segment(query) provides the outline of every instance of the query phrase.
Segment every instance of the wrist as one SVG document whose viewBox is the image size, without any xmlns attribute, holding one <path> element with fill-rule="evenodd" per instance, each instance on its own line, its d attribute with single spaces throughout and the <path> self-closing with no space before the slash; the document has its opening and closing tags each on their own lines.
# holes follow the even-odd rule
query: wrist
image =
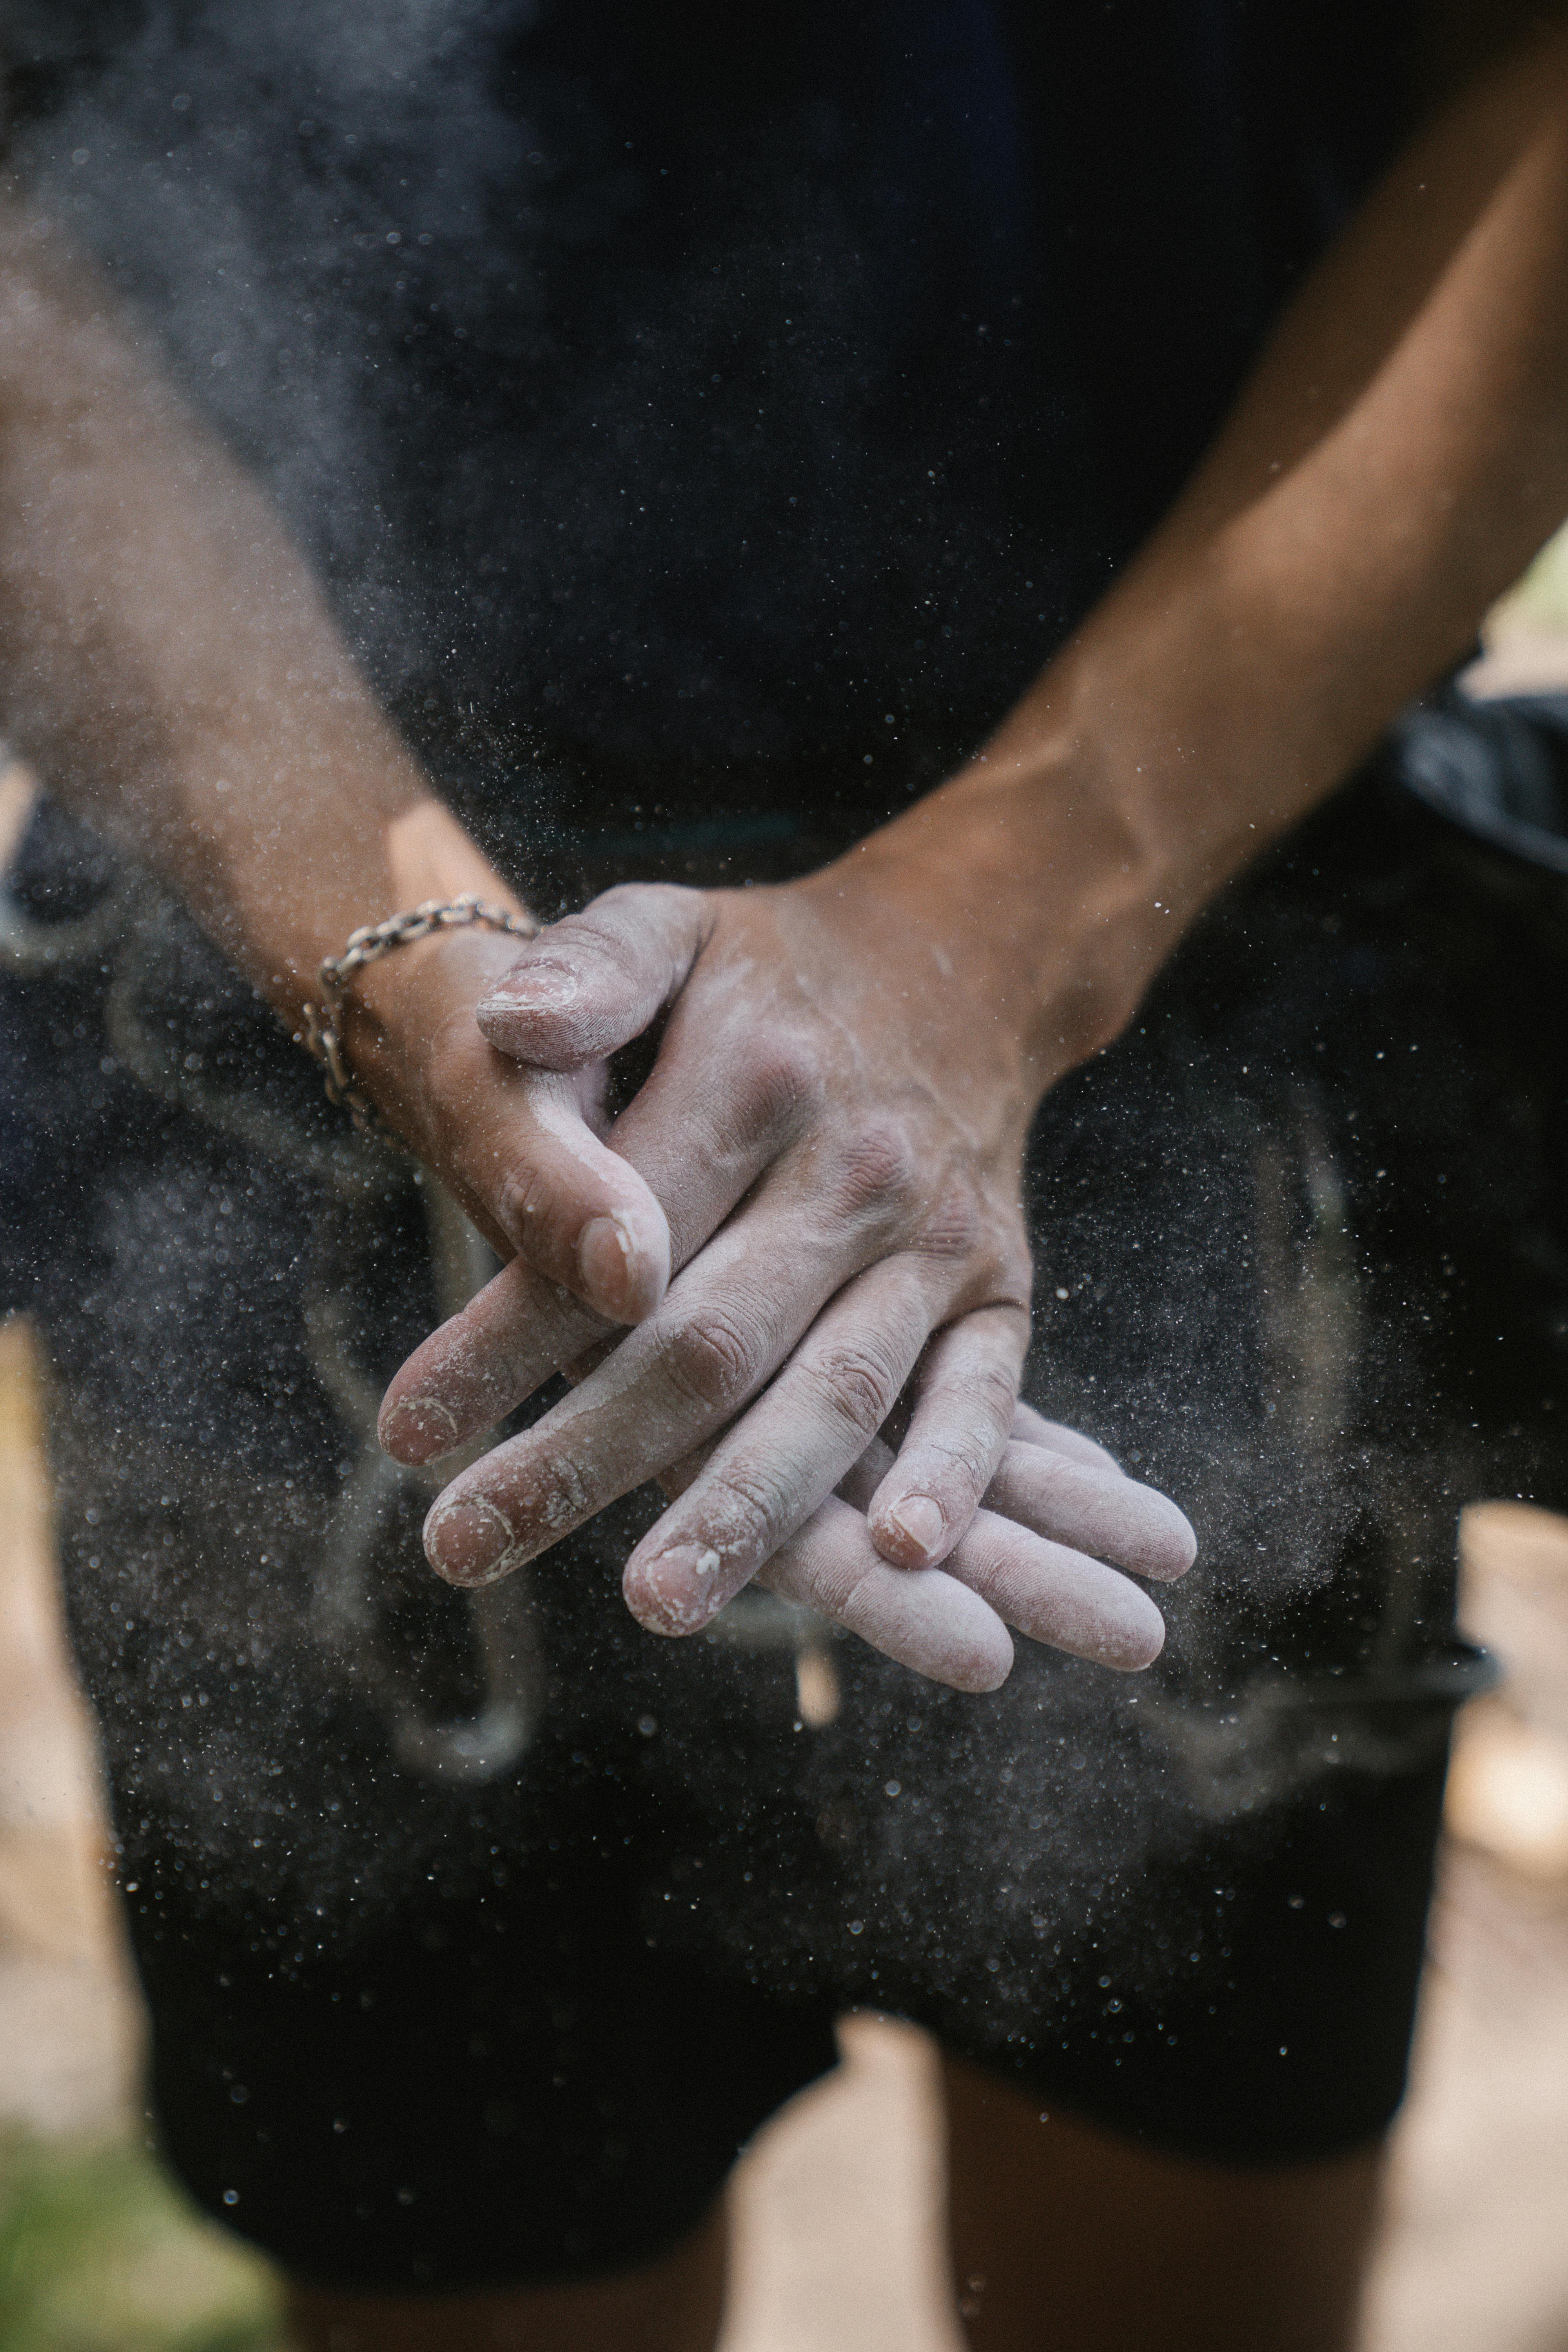
<svg viewBox="0 0 1568 2352">
<path fill-rule="evenodd" d="M 426 793 L 378 803 L 350 778 L 334 806 L 289 832 L 257 823 L 258 793 L 237 794 L 226 845 L 217 844 L 199 876 L 179 877 L 200 921 L 260 990 L 292 1033 L 302 1030 L 306 1005 L 322 1003 L 322 964 L 343 957 L 352 935 L 428 902 L 451 903 L 468 896 L 521 916 L 526 910 L 448 810 Z M 358 990 L 367 985 L 368 970 L 355 976 Z M 388 963 L 416 953 L 410 945 Z"/>
<path fill-rule="evenodd" d="M 1258 846 L 1310 800 L 1319 771 L 1330 781 L 1339 771 L 1334 750 L 1319 745 L 1301 672 L 1316 672 L 1316 647 L 1279 641 L 1291 633 L 1268 624 L 1259 583 L 1237 576 L 1222 550 L 1208 542 L 1143 564 L 1109 597 L 949 789 L 956 800 L 1010 804 L 1021 878 L 1033 887 L 1038 866 L 1060 866 L 1111 912 L 1130 915 L 1129 949 L 1142 929 L 1154 945 L 1186 924 Z M 1163 918 L 1140 927 L 1139 910 Z"/>
<path fill-rule="evenodd" d="M 490 1053 L 473 1017 L 476 1003 L 515 961 L 521 941 L 517 935 L 478 927 L 437 929 L 353 971 L 342 994 L 338 1034 L 352 1086 L 418 1150 L 430 1124 L 430 1098 L 439 1084 L 454 1082 L 464 1065 L 487 1061 Z"/>
<path fill-rule="evenodd" d="M 353 919 L 346 927 L 341 912 L 324 956 L 318 929 L 300 970 L 291 975 L 300 1010 L 295 1031 L 327 1066 L 330 1092 L 345 1099 L 359 1118 L 373 1106 L 408 1131 L 424 1094 L 432 1058 L 453 1051 L 447 1033 L 459 1019 L 472 1031 L 472 1006 L 535 928 L 448 811 L 424 797 L 385 824 L 371 857 L 361 862 Z M 281 980 L 274 1001 L 289 1013 Z M 318 906 L 316 920 L 332 921 L 331 909 Z"/>
<path fill-rule="evenodd" d="M 354 934 L 410 915 L 426 905 L 450 907 L 468 899 L 523 924 L 530 922 L 523 901 L 500 877 L 452 813 L 434 798 L 425 794 L 374 830 L 357 863 L 352 885 L 341 877 L 334 893 L 338 909 L 323 932 L 318 914 L 308 973 L 309 993 L 316 996 L 324 963 L 343 957 Z M 440 928 L 425 936 L 413 935 L 397 942 L 396 953 L 405 971 L 413 971 L 423 950 L 449 934 Z M 377 993 L 374 975 L 387 957 L 366 958 L 355 977 L 360 988 Z M 345 924 L 345 900 L 351 912 Z"/>
<path fill-rule="evenodd" d="M 976 1035 L 1006 1041 L 1026 1090 L 1037 1099 L 1055 1080 L 1118 1036 L 1179 930 L 1158 845 L 1100 786 L 1081 759 L 1051 756 L 994 771 L 979 763 L 873 837 L 842 865 L 851 887 L 889 905 L 895 928 L 909 936 L 952 982 Z"/>
<path fill-rule="evenodd" d="M 388 1041 L 410 1034 L 407 1024 L 389 1024 L 384 1009 L 356 994 L 387 956 L 415 950 L 459 931 L 481 931 L 512 940 L 531 940 L 538 928 L 532 921 L 468 894 L 451 902 L 428 898 L 419 905 L 353 931 L 342 955 L 327 956 L 320 974 L 320 1001 L 306 1004 L 306 1045 L 327 1071 L 327 1095 L 351 1108 L 359 1124 L 376 1124 L 376 1107 L 348 1062 L 348 1030 L 353 1018 L 380 1052 Z"/>
<path fill-rule="evenodd" d="M 1143 566 L 1110 597 L 963 772 L 862 846 L 869 866 L 907 865 L 921 876 L 917 889 L 965 960 L 998 962 L 1009 1016 L 1041 1066 L 1065 1068 L 1108 1045 L 1127 1024 L 1151 979 L 1205 904 L 1247 861 L 1335 784 L 1375 733 L 1301 615 L 1268 593 L 1258 564 L 1212 542 Z"/>
</svg>

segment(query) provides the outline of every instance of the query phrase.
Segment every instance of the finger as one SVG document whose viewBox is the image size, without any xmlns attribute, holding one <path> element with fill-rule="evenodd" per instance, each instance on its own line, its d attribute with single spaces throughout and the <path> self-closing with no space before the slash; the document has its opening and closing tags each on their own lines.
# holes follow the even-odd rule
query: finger
<svg viewBox="0 0 1568 2352">
<path fill-rule="evenodd" d="M 557 1294 L 581 1286 L 510 1267 L 468 1308 L 431 1335 L 397 1374 L 385 1396 L 382 1443 L 397 1459 L 413 1462 L 432 1460 L 483 1433 L 552 1373 L 604 1334 L 605 1321 L 645 1320 L 620 1312 L 630 1301 L 593 1300 L 573 1318 L 571 1300 Z M 629 1169 L 669 1207 L 670 1246 L 677 1267 L 689 1260 L 751 1188 L 795 1128 L 801 1097 L 802 1074 L 787 1048 L 756 1053 L 740 1076 L 705 1058 L 695 1063 L 695 1077 L 658 1071 L 614 1129 L 616 1150 L 604 1155 L 617 1168 Z M 868 1180 L 870 1155 L 861 1151 L 859 1163 L 848 1160 L 826 1192 L 823 1213 L 858 1230 L 873 1219 L 880 1204 Z M 405 1401 L 427 1407 L 420 1417 L 402 1412 Z M 538 1078 L 538 1085 L 563 1086 L 558 1078 Z M 576 1346 L 562 1354 L 572 1331 Z M 402 1450 L 425 1442 L 423 1453 Z M 809 1228 L 796 1239 L 808 1246 Z"/>
<path fill-rule="evenodd" d="M 378 1420 L 378 1441 L 391 1458 L 413 1465 L 437 1461 L 489 1429 L 555 1372 L 570 1369 L 605 1331 L 605 1320 L 520 1258 L 504 1267 L 462 1310 L 421 1344 L 400 1369 L 385 1391 Z"/>
<path fill-rule="evenodd" d="M 805 1528 L 757 1574 L 757 1583 L 825 1614 L 915 1670 L 967 1690 L 994 1689 L 1010 1669 L 1012 1648 L 996 1626 L 970 1606 L 970 1598 L 940 1571 L 889 1571 L 875 1556 L 868 1561 L 862 1515 L 856 1509 L 842 1517 L 824 1501 Z M 696 1478 L 714 1449 L 700 1448 L 663 1475 L 660 1482 L 673 1498 Z M 872 1486 L 893 1458 L 891 1449 L 877 1439 L 865 1451 Z"/>
<path fill-rule="evenodd" d="M 1008 1441 L 1017 1404 L 1017 1387 L 1028 1339 L 1028 1318 L 1023 1307 L 997 1307 L 967 1314 L 935 1337 L 917 1377 L 917 1402 L 894 1464 L 872 1499 L 868 1517 L 873 1542 L 890 1563 L 906 1569 L 936 1565 L 952 1550 L 978 1509 Z"/>
<path fill-rule="evenodd" d="M 698 1251 L 770 1165 L 784 1156 L 824 1105 L 825 1090 L 819 1056 L 789 1034 L 755 1034 L 728 1043 L 716 1034 L 711 1005 L 680 1003 L 673 1012 L 654 1068 L 611 1129 L 615 1147 L 639 1171 L 665 1210 L 671 1229 L 673 1262 L 678 1268 Z M 842 1214 L 858 1218 L 892 1191 L 904 1171 L 896 1150 L 869 1129 L 839 1148 L 829 1176 Z"/>
<path fill-rule="evenodd" d="M 1171 1499 L 1155 1489 L 1092 1464 L 1073 1460 L 1037 1444 L 1009 1444 L 985 1497 L 986 1507 L 1066 1544 L 1147 1578 L 1166 1581 L 1184 1576 L 1196 1557 L 1196 1537 L 1185 1516 Z"/>
<path fill-rule="evenodd" d="M 655 1305 L 668 1282 L 668 1221 L 648 1181 L 596 1134 L 589 1122 L 602 1070 L 569 1076 L 522 1069 L 487 1044 L 474 1024 L 472 993 L 497 967 L 475 935 L 453 932 L 442 945 L 443 961 L 417 968 L 414 1004 L 420 1051 L 418 1069 L 373 1048 L 382 1108 L 454 1195 L 476 1226 L 504 1258 L 518 1253 L 616 1322 L 636 1321 Z"/>
<path fill-rule="evenodd" d="M 883 1654 L 942 1683 L 966 1692 L 982 1693 L 998 1689 L 1012 1668 L 1013 1646 L 1000 1617 L 975 1591 L 943 1570 L 900 1570 L 890 1568 L 877 1552 L 861 1513 L 829 1496 L 799 1532 L 771 1559 L 757 1580 L 763 1587 L 840 1622 Z"/>
<path fill-rule="evenodd" d="M 555 1071 L 574 1070 L 609 1055 L 642 1034 L 682 985 L 706 936 L 709 921 L 703 893 L 668 885 L 628 885 L 607 891 L 580 913 L 542 929 L 480 1002 L 476 1012 L 481 1031 L 496 1048 L 531 1066 Z"/>
<path fill-rule="evenodd" d="M 709 1622 L 804 1522 L 858 1460 L 886 1418 L 927 1344 L 931 1318 L 924 1270 L 913 1257 L 886 1262 L 849 1284 L 828 1304 L 765 1392 L 719 1443 L 691 1484 L 637 1547 L 626 1564 L 623 1588 L 629 1609 L 645 1627 L 666 1633 L 690 1633 Z"/>
<path fill-rule="evenodd" d="M 872 1439 L 857 1461 L 840 1480 L 835 1491 L 838 1497 L 854 1507 L 864 1516 L 876 1491 L 897 1458 L 893 1448 L 883 1434 Z"/>
<path fill-rule="evenodd" d="M 670 1234 L 664 1211 L 643 1174 L 589 1129 L 575 1082 L 549 1073 L 510 1073 L 513 1084 L 496 1091 L 492 1107 L 465 1118 L 460 1169 L 466 1183 L 491 1205 L 497 1222 L 512 1248 L 542 1276 L 577 1296 L 595 1312 L 623 1325 L 639 1321 L 656 1307 L 668 1286 L 671 1265 Z"/>
<path fill-rule="evenodd" d="M 686 1272 L 656 1314 L 627 1335 L 619 1347 L 533 1427 L 499 1447 L 455 1481 L 436 1502 L 426 1522 L 426 1549 L 437 1573 L 464 1585 L 489 1582 L 519 1568 L 621 1496 L 678 1461 L 730 1421 L 773 1373 L 830 1296 L 857 1270 L 858 1236 L 838 1228 L 814 1236 L 798 1200 L 787 1191 L 775 1209 L 724 1229 Z M 789 1262 L 798 1270 L 795 1283 L 780 1281 L 780 1267 Z"/>
<path fill-rule="evenodd" d="M 1097 1465 L 1110 1472 L 1121 1475 L 1120 1465 L 1105 1448 L 1076 1430 L 1047 1419 L 1022 1401 L 1016 1408 L 1012 1435 L 1020 1443 L 1041 1445 L 1080 1461 Z"/>
<path fill-rule="evenodd" d="M 1164 1643 L 1164 1622 L 1158 1609 L 1142 1589 L 1097 1559 L 1034 1534 L 987 1508 L 977 1514 L 970 1529 L 945 1563 L 945 1572 L 984 1600 L 999 1617 L 1029 1637 L 1073 1655 L 1123 1671 L 1142 1671 L 1153 1663 Z"/>
<path fill-rule="evenodd" d="M 985 1508 L 940 1571 L 976 1591 L 1004 1621 L 1033 1639 L 1123 1671 L 1142 1671 L 1158 1655 L 1164 1640 L 1164 1622 L 1157 1607 L 1141 1589 L 1100 1562 L 1008 1524 Z M 879 1438 L 873 1441 L 837 1491 L 851 1508 L 874 1491 L 895 1460 L 891 1449 Z M 776 1560 L 756 1580 L 777 1591 Z M 795 1547 L 779 1558 L 794 1559 Z M 936 1671 L 921 1659 L 922 1671 Z"/>
</svg>

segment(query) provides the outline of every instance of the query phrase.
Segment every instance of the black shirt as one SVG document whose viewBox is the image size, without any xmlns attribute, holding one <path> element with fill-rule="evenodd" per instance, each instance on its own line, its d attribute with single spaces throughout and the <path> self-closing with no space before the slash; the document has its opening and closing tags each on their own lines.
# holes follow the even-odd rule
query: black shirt
<svg viewBox="0 0 1568 2352">
<path fill-rule="evenodd" d="M 709 0 L 0 0 L 19 171 L 92 247 L 156 326 L 180 381 L 274 491 L 383 697 L 455 796 L 543 821 L 577 775 L 625 797 L 644 779 L 698 805 L 834 807 L 858 828 L 946 772 L 1002 712 L 1159 514 L 1216 425 L 1277 310 L 1385 154 L 1398 126 L 1405 24 L 1400 7 L 1270 0 L 883 0 L 741 10 Z"/>
</svg>

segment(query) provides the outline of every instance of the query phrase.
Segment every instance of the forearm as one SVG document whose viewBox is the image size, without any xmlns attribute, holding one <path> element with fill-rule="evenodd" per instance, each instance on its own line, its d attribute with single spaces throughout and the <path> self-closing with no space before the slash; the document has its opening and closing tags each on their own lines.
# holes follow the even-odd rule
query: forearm
<svg viewBox="0 0 1568 2352">
<path fill-rule="evenodd" d="M 1414 149 L 1295 304 L 1226 429 L 1163 529 L 963 776 L 879 837 L 899 859 L 925 869 L 933 908 L 964 868 L 977 879 L 1016 977 L 1014 996 L 1042 1007 L 1042 1067 L 1060 1035 L 1063 929 L 1078 923 L 1084 1049 L 1112 1034 L 1185 921 L 1251 854 L 1296 821 L 1347 773 L 1400 706 L 1464 654 L 1486 609 L 1568 509 L 1568 74 L 1554 43 L 1471 95 Z"/>
<path fill-rule="evenodd" d="M 213 935 L 293 1024 L 320 962 L 355 926 L 428 896 L 502 889 L 477 850 L 431 796 L 428 782 L 357 673 L 306 568 L 262 494 L 162 381 L 100 281 L 23 208 L 0 210 L 0 703 L 7 733 L 59 797 L 174 883 Z"/>
<path fill-rule="evenodd" d="M 259 490 L 172 392 L 101 281 L 24 209 L 0 202 L 0 723 L 56 794 L 173 883 L 205 927 L 297 1031 L 323 956 L 340 952 L 353 929 L 422 901 L 469 893 L 517 908 L 519 902 L 438 798 L 358 672 L 304 563 Z M 474 1022 L 474 1004 L 512 960 L 517 943 L 486 929 L 445 929 L 357 974 L 345 1006 L 344 1040 L 354 1077 L 501 1253 L 552 1234 L 551 1274 L 591 1300 L 590 1333 L 645 1313 L 668 1281 L 670 1236 L 648 1184 L 592 1135 L 583 1115 L 595 1083 L 522 1073 L 493 1053 Z"/>
</svg>

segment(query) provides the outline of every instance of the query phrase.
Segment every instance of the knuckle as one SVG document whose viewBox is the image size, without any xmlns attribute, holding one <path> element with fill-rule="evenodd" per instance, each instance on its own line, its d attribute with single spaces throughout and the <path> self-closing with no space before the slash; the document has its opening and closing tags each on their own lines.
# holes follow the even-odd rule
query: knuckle
<svg viewBox="0 0 1568 2352">
<path fill-rule="evenodd" d="M 577 1247 L 585 1223 L 602 1208 L 615 1203 L 600 1185 L 582 1186 L 574 1198 L 565 1197 L 554 1174 L 532 1164 L 512 1169 L 489 1189 L 494 1216 L 524 1261 L 552 1284 L 565 1283 L 569 1294 L 579 1278 Z"/>
<path fill-rule="evenodd" d="M 657 887 L 633 883 L 622 883 L 611 887 L 592 898 L 584 908 L 564 919 L 564 924 L 552 927 L 558 929 L 567 925 L 589 925 L 605 921 L 618 922 L 629 917 L 634 918 L 641 904 Z"/>
<path fill-rule="evenodd" d="M 666 1380 L 684 1401 L 711 1411 L 724 1411 L 742 1400 L 752 1378 L 755 1356 L 754 1338 L 742 1323 L 716 1307 L 710 1307 L 674 1321 L 658 1337 L 658 1358 Z"/>
<path fill-rule="evenodd" d="M 536 1164 L 527 1163 L 509 1168 L 496 1187 L 497 1213 L 507 1232 L 521 1243 L 539 1232 L 551 1233 L 553 1225 L 554 1197 L 542 1170 Z"/>
<path fill-rule="evenodd" d="M 697 888 L 672 883 L 625 883 L 613 886 L 593 901 L 585 911 L 591 915 L 596 908 L 614 908 L 618 917 L 644 926 L 667 924 L 671 919 L 688 917 L 699 908 L 706 894 Z"/>
<path fill-rule="evenodd" d="M 523 971 L 559 969 L 579 976 L 606 972 L 620 978 L 632 968 L 633 959 L 628 941 L 622 931 L 595 919 L 592 911 L 567 919 L 539 934 L 533 953 L 523 961 Z"/>
<path fill-rule="evenodd" d="M 840 1217 L 852 1223 L 909 1206 L 917 1195 L 917 1176 L 914 1156 L 907 1139 L 892 1121 L 876 1120 L 868 1125 L 845 1148 L 832 1184 L 832 1208 Z"/>
<path fill-rule="evenodd" d="M 552 1454 L 537 1465 L 528 1498 L 531 1515 L 552 1532 L 563 1532 L 589 1517 L 596 1507 L 596 1499 L 584 1468 L 572 1454 L 564 1451 Z"/>
<path fill-rule="evenodd" d="M 984 1360 L 964 1366 L 961 1396 L 955 1398 L 965 1416 L 988 1441 L 1005 1434 L 1011 1428 L 1017 1402 L 1017 1381 L 1015 1370 L 995 1360 Z"/>
<path fill-rule="evenodd" d="M 918 1485 L 934 1485 L 977 1497 L 988 1485 L 994 1470 L 994 1448 L 987 1444 L 976 1432 L 924 1437 L 920 1449 L 921 1459 Z"/>
<path fill-rule="evenodd" d="M 749 1462 L 729 1465 L 716 1488 L 703 1496 L 700 1517 L 703 1538 L 723 1557 L 750 1558 L 769 1547 L 788 1515 L 789 1497 L 781 1480 L 762 1463 Z"/>
<path fill-rule="evenodd" d="M 895 1370 L 877 1350 L 863 1344 L 840 1342 L 826 1349 L 809 1370 L 833 1411 L 857 1432 L 869 1436 L 881 1427 L 892 1408 L 899 1389 Z"/>
<path fill-rule="evenodd" d="M 984 1223 L 981 1207 L 971 1188 L 960 1181 L 947 1184 L 922 1219 L 917 1244 L 925 1255 L 943 1261 L 960 1260 L 971 1255 L 979 1242 Z"/>
<path fill-rule="evenodd" d="M 630 963 L 650 944 L 664 944 L 672 925 L 701 894 L 677 886 L 622 883 L 603 893 L 577 916 L 567 919 L 567 925 L 620 965 Z"/>
<path fill-rule="evenodd" d="M 742 1151 L 795 1129 L 820 1104 L 823 1089 L 819 1061 L 804 1040 L 786 1034 L 768 1034 L 755 1040 L 728 1121 L 731 1149 Z"/>
</svg>

